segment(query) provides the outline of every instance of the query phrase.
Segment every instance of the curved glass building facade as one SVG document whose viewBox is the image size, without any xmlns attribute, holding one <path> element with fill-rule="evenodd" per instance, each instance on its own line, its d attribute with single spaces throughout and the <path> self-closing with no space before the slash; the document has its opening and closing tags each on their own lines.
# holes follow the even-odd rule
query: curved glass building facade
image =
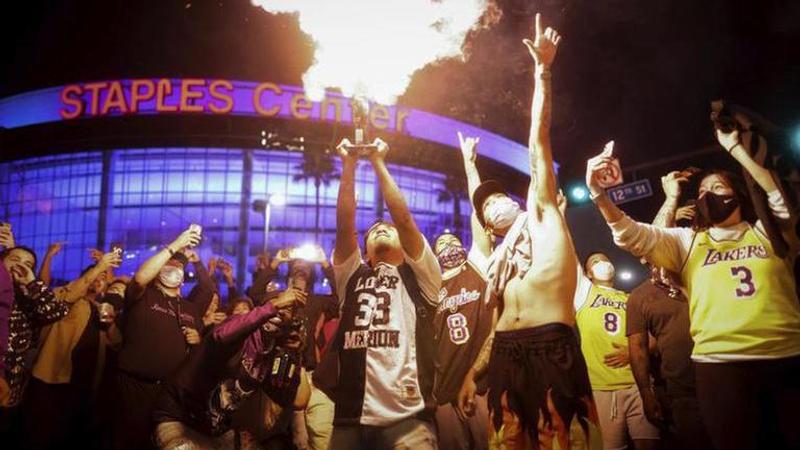
<svg viewBox="0 0 800 450">
<path fill-rule="evenodd" d="M 52 271 L 54 280 L 74 279 L 88 263 L 88 250 L 97 247 L 108 248 L 111 243 L 120 242 L 125 249 L 125 259 L 120 274 L 132 274 L 140 263 L 173 239 L 192 222 L 203 225 L 203 242 L 197 249 L 205 261 L 212 255 L 224 257 L 233 263 L 242 284 L 249 284 L 256 255 L 264 249 L 264 212 L 253 208 L 253 203 L 271 196 L 282 196 L 286 204 L 271 206 L 268 247 L 271 252 L 289 245 L 318 242 L 330 253 L 335 237 L 335 210 L 338 182 L 336 178 L 319 189 L 319 233 L 316 226 L 316 191 L 314 179 L 303 177 L 303 152 L 228 148 L 168 148 L 122 149 L 59 154 L 0 163 L 0 216 L 11 222 L 18 244 L 32 246 L 41 259 L 51 242 L 65 241 L 64 250 L 53 260 Z M 445 174 L 406 166 L 390 165 L 390 169 L 405 196 L 422 231 L 430 239 L 440 232 L 457 224 L 453 196 L 446 194 Z M 378 217 L 386 216 L 370 164 L 362 161 L 357 172 L 358 227 L 362 232 Z M 468 226 L 471 207 L 464 197 L 457 199 L 462 223 Z M 334 173 L 339 174 L 339 162 L 336 158 Z"/>
</svg>

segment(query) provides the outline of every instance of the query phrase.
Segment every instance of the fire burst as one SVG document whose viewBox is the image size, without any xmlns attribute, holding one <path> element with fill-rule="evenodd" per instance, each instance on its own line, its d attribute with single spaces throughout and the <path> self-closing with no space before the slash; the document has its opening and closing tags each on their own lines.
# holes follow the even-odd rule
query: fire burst
<svg viewBox="0 0 800 450">
<path fill-rule="evenodd" d="M 339 88 L 348 96 L 361 95 L 386 104 L 394 103 L 396 97 L 404 92 L 414 71 L 440 58 L 460 56 L 467 31 L 479 25 L 479 20 L 487 9 L 489 0 L 253 0 L 254 4 L 270 12 L 298 14 L 301 29 L 310 35 L 315 42 L 315 62 L 304 75 L 304 84 L 308 95 L 315 99 L 322 99 L 325 88 Z"/>
</svg>

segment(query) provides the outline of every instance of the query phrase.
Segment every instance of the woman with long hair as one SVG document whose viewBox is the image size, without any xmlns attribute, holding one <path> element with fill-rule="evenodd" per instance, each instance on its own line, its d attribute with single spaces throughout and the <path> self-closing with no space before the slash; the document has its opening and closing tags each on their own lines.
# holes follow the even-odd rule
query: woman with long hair
<svg viewBox="0 0 800 450">
<path fill-rule="evenodd" d="M 738 131 L 725 132 L 717 130 L 717 138 L 724 149 L 737 160 L 767 194 L 771 211 L 791 248 L 786 258 L 777 256 L 760 221 L 748 222 L 743 212 L 749 200 L 731 173 L 712 170 L 701 179 L 697 195 L 697 216 L 693 228 L 664 228 L 634 221 L 613 204 L 596 180 L 611 162 L 611 155 L 605 152 L 588 161 L 586 175 L 592 198 L 612 230 L 616 245 L 657 266 L 679 274 L 689 293 L 691 332 L 695 344 L 692 355 L 696 370 L 697 393 L 701 414 L 717 449 L 800 448 L 800 428 L 795 425 L 795 410 L 800 402 L 800 310 L 792 268 L 798 245 L 786 203 L 769 171 L 758 165 L 740 143 Z"/>
</svg>

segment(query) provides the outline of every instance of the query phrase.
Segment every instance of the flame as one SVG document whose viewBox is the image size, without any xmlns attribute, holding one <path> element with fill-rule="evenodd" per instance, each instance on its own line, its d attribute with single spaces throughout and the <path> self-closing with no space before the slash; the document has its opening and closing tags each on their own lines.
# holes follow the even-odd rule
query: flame
<svg viewBox="0 0 800 450">
<path fill-rule="evenodd" d="M 461 56 L 466 33 L 475 27 L 492 25 L 478 22 L 489 6 L 488 0 L 254 0 L 254 4 L 272 13 L 297 13 L 302 30 L 310 35 L 315 42 L 315 61 L 303 77 L 306 93 L 315 100 L 322 99 L 326 88 L 339 88 L 347 96 L 361 95 L 389 105 L 406 89 L 413 72 L 438 59 Z"/>
</svg>

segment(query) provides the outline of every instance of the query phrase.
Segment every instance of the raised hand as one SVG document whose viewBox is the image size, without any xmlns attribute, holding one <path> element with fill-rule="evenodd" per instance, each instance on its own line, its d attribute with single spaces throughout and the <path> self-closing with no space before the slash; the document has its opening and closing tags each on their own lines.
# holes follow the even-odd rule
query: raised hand
<svg viewBox="0 0 800 450">
<path fill-rule="evenodd" d="M 372 145 L 376 146 L 376 149 L 370 153 L 370 160 L 374 162 L 380 160 L 380 161 L 384 160 L 389 150 L 389 145 L 384 141 L 380 138 L 376 138 L 373 142 Z"/>
<path fill-rule="evenodd" d="M 15 243 L 13 233 L 11 229 L 11 225 L 7 223 L 0 223 L 0 247 L 11 248 L 15 247 Z"/>
<path fill-rule="evenodd" d="M 683 171 L 673 171 L 661 177 L 662 188 L 667 198 L 676 199 L 681 195 L 681 185 L 689 181 L 690 173 Z"/>
<path fill-rule="evenodd" d="M 104 269 L 113 268 L 118 268 L 122 262 L 121 255 L 114 251 L 113 251 L 103 254 L 97 263 L 100 267 Z"/>
<path fill-rule="evenodd" d="M 354 161 L 358 159 L 358 153 L 353 149 L 353 145 L 349 139 L 345 138 L 336 146 L 337 152 L 343 161 Z"/>
<path fill-rule="evenodd" d="M 66 241 L 58 241 L 49 245 L 47 251 L 46 250 L 46 255 L 54 256 L 60 252 L 63 248 L 63 247 L 66 243 Z"/>
<path fill-rule="evenodd" d="M 225 260 L 221 259 L 219 263 L 219 267 L 225 279 L 228 284 L 233 284 L 234 279 L 233 274 L 233 269 L 230 263 Z"/>
<path fill-rule="evenodd" d="M 556 30 L 549 27 L 542 31 L 541 14 L 537 13 L 535 19 L 535 33 L 534 40 L 524 39 L 523 41 L 537 65 L 546 68 L 550 66 L 554 60 L 561 37 Z"/>
<path fill-rule="evenodd" d="M 196 246 L 200 241 L 200 234 L 196 231 L 190 228 L 188 228 L 183 232 L 171 243 L 169 247 L 174 251 L 178 251 L 191 246 Z"/>
<path fill-rule="evenodd" d="M 695 217 L 696 213 L 696 205 L 686 205 L 677 209 L 675 216 L 675 221 L 682 220 L 686 220 L 693 221 Z"/>
<path fill-rule="evenodd" d="M 217 257 L 211 256 L 208 261 L 208 269 L 207 269 L 210 276 L 213 276 L 217 269 L 218 259 Z"/>
<path fill-rule="evenodd" d="M 296 305 L 305 305 L 307 300 L 307 294 L 298 288 L 291 288 L 283 292 L 271 301 L 271 302 L 275 308 L 281 310 L 290 308 Z"/>
<path fill-rule="evenodd" d="M 460 131 L 456 134 L 458 134 L 459 142 L 462 154 L 464 160 L 469 161 L 475 163 L 477 155 L 477 145 L 479 142 L 479 137 L 466 137 L 465 139 Z"/>
<path fill-rule="evenodd" d="M 716 129 L 716 136 L 719 143 L 728 153 L 732 152 L 733 148 L 740 144 L 740 140 L 739 131 L 735 129 L 728 133 L 725 132 L 720 129 Z"/>
<path fill-rule="evenodd" d="M 91 248 L 90 250 L 89 248 L 89 253 L 90 259 L 96 262 L 96 263 L 100 261 L 102 258 L 104 254 L 102 251 L 96 248 Z"/>
<path fill-rule="evenodd" d="M 606 171 L 610 170 L 613 160 L 613 141 L 611 141 L 605 145 L 603 152 L 587 161 L 586 183 L 590 191 L 594 196 L 604 192 L 604 188 L 600 185 L 600 180 Z"/>
</svg>

